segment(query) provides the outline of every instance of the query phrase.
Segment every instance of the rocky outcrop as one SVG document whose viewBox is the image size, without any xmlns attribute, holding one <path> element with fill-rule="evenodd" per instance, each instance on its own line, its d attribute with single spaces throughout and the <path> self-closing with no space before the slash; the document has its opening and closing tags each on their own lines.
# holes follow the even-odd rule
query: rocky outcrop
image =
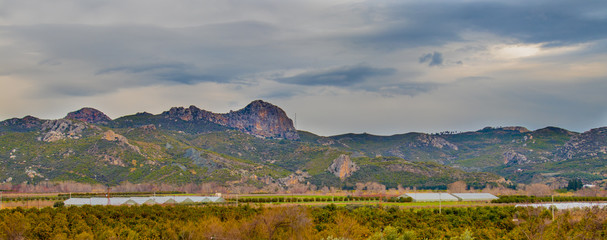
<svg viewBox="0 0 607 240">
<path fill-rule="evenodd" d="M 520 133 L 524 133 L 531 132 L 530 130 L 524 127 L 516 126 L 513 126 L 509 127 L 504 127 L 500 128 L 503 130 L 510 131 L 515 131 Z"/>
<path fill-rule="evenodd" d="M 530 162 L 526 156 L 520 153 L 513 151 L 515 150 L 512 150 L 505 152 L 502 154 L 504 158 L 504 164 L 508 165 L 525 164 Z"/>
<path fill-rule="evenodd" d="M 132 145 L 129 143 L 127 138 L 119 134 L 117 134 L 111 130 L 109 130 L 103 133 L 102 139 L 113 142 L 117 142 L 118 144 L 129 148 L 132 150 L 138 152 L 136 153 L 141 153 L 139 147 Z"/>
<path fill-rule="evenodd" d="M 557 160 L 567 160 L 575 158 L 582 158 L 580 159 L 595 157 L 599 155 L 603 155 L 607 154 L 607 127 L 592 129 L 579 135 L 573 137 L 561 147 L 557 149 L 555 155 Z"/>
<path fill-rule="evenodd" d="M 105 154 L 101 156 L 101 160 L 108 163 L 108 164 L 117 166 L 126 167 L 126 165 L 124 161 L 120 158 L 118 157 Z"/>
<path fill-rule="evenodd" d="M 343 154 L 338 157 L 339 158 L 334 159 L 332 164 L 329 166 L 328 171 L 338 177 L 343 181 L 344 180 L 358 170 L 359 170 L 359 167 L 352 161 L 348 155 Z"/>
<path fill-rule="evenodd" d="M 300 139 L 294 127 L 291 119 L 287 117 L 286 113 L 280 108 L 272 104 L 259 100 L 252 102 L 244 108 L 240 110 L 226 114 L 227 123 L 226 126 L 237 128 L 253 135 L 260 136 L 266 138 L 281 138 L 293 140 Z"/>
<path fill-rule="evenodd" d="M 187 108 L 181 107 L 174 107 L 167 111 L 160 114 L 166 118 L 177 119 L 185 121 L 204 120 L 214 122 L 220 121 L 214 118 L 220 117 L 220 114 L 216 114 L 205 110 L 200 109 L 193 105 Z"/>
<path fill-rule="evenodd" d="M 52 142 L 64 139 L 78 139 L 82 137 L 83 130 L 87 129 L 87 124 L 80 122 L 74 122 L 68 119 L 60 119 L 56 120 L 49 120 L 43 123 L 41 127 L 41 135 L 37 140 L 47 142 Z"/>
<path fill-rule="evenodd" d="M 38 128 L 41 126 L 44 121 L 35 117 L 29 115 L 23 118 L 13 118 L 0 122 L 0 126 L 7 127 L 8 127 L 12 130 L 29 130 L 33 129 Z"/>
<path fill-rule="evenodd" d="M 295 172 L 286 177 L 280 178 L 278 179 L 278 183 L 282 186 L 291 186 L 296 184 L 303 183 L 307 180 L 306 179 L 312 177 L 306 172 L 304 172 L 300 170 L 299 170 Z"/>
<path fill-rule="evenodd" d="M 178 119 L 185 121 L 197 121 L 202 120 L 207 121 L 224 126 L 237 129 L 249 134 L 263 138 L 274 138 L 294 140 L 300 139 L 293 125 L 293 122 L 282 109 L 272 104 L 259 100 L 252 102 L 243 109 L 223 114 L 214 113 L 191 106 L 189 108 L 175 107 L 166 112 L 162 113 L 165 118 Z"/>
<path fill-rule="evenodd" d="M 137 128 L 139 129 L 146 132 L 149 132 L 157 130 L 156 126 L 153 124 L 147 124 L 149 125 L 144 125 Z"/>
<path fill-rule="evenodd" d="M 82 109 L 72 112 L 68 113 L 65 119 L 69 119 L 78 120 L 90 123 L 96 124 L 100 123 L 101 124 L 105 124 L 110 122 L 112 118 L 110 118 L 102 112 L 96 109 L 92 108 L 82 108 Z"/>
<path fill-rule="evenodd" d="M 453 150 L 457 150 L 459 149 L 456 145 L 451 143 L 443 138 L 426 134 L 421 134 L 416 138 L 417 142 L 416 144 L 419 145 L 428 147 L 429 146 L 441 149 L 445 148 L 449 148 Z"/>
</svg>

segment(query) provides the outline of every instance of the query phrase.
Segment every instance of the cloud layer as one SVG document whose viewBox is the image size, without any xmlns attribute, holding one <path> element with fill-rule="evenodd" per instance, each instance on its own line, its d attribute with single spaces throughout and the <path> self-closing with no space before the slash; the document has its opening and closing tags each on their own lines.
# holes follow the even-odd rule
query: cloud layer
<svg viewBox="0 0 607 240">
<path fill-rule="evenodd" d="M 391 134 L 412 131 L 475 130 L 485 126 L 520 125 L 532 128 L 554 125 L 578 131 L 607 125 L 606 96 L 600 91 L 607 80 L 607 2 L 596 0 L 578 2 L 564 1 L 378 1 L 356 0 L 324 1 L 186 1 L 134 0 L 82 1 L 75 0 L 47 1 L 4 0 L 0 2 L 0 106 L 0 118 L 20 117 L 29 114 L 47 118 L 57 118 L 85 105 L 95 107 L 114 117 L 141 111 L 159 112 L 174 106 L 196 105 L 214 111 L 226 111 L 242 107 L 252 100 L 262 98 L 281 106 L 290 114 L 298 113 L 298 128 L 326 135 L 353 132 Z"/>
</svg>

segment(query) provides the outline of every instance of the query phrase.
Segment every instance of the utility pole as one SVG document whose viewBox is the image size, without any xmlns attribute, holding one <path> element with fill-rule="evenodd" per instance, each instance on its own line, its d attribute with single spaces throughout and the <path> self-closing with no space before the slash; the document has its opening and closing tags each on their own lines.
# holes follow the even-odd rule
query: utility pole
<svg viewBox="0 0 607 240">
<path fill-rule="evenodd" d="M 442 214 L 442 197 L 440 192 L 438 193 L 439 195 L 439 214 Z"/>
<path fill-rule="evenodd" d="M 554 202 L 554 195 L 552 195 L 552 207 L 551 205 L 552 211 L 552 221 L 556 220 L 555 219 L 554 211 L 555 207 Z"/>
<path fill-rule="evenodd" d="M 107 190 L 107 206 L 111 205 L 110 204 L 110 189 L 111 189 L 108 185 Z"/>
</svg>

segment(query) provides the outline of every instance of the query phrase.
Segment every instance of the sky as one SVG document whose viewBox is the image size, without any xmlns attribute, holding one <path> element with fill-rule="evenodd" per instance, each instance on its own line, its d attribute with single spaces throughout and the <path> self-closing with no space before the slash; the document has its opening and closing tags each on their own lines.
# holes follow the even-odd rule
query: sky
<svg viewBox="0 0 607 240">
<path fill-rule="evenodd" d="M 62 118 L 69 112 L 85 107 L 94 107 L 115 118 L 144 111 L 157 114 L 176 106 L 194 106 L 218 113 L 241 109 L 253 100 L 261 99 L 281 107 L 296 123 L 297 128 L 325 136 L 347 133 L 366 133 L 388 135 L 410 132 L 474 131 L 489 126 L 523 126 L 533 130 L 551 125 L 579 132 L 607 125 L 607 0 L 566 1 L 562 0 L 501 0 L 487 1 L 465 0 L 367 0 L 292 0 L 103 0 L 0 0 L 0 120 L 31 115 L 46 119 Z"/>
</svg>

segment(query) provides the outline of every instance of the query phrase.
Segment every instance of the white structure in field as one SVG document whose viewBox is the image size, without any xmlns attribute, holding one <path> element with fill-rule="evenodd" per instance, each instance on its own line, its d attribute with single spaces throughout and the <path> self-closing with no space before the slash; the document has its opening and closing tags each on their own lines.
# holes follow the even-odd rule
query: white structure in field
<svg viewBox="0 0 607 240">
<path fill-rule="evenodd" d="M 489 193 L 452 193 L 452 195 L 459 199 L 461 201 L 490 201 L 499 198 L 494 195 Z"/>
<path fill-rule="evenodd" d="M 458 199 L 450 194 L 448 193 L 406 193 L 400 196 L 403 197 L 411 197 L 413 200 L 413 202 L 426 202 L 453 201 L 458 201 Z"/>
<path fill-rule="evenodd" d="M 540 208 L 538 207 L 548 208 L 553 207 L 560 210 L 564 209 L 587 208 L 592 208 L 596 207 L 601 208 L 605 208 L 607 207 L 607 203 L 603 202 L 560 202 L 558 203 L 546 203 L 524 204 L 517 204 L 514 206 L 519 207 L 529 207 Z"/>
<path fill-rule="evenodd" d="M 413 200 L 413 202 L 428 202 L 449 201 L 490 201 L 494 199 L 498 199 L 498 197 L 488 193 L 451 193 L 453 194 L 445 193 L 405 193 L 399 197 L 411 197 Z"/>
<path fill-rule="evenodd" d="M 122 197 L 100 198 L 71 198 L 64 201 L 65 205 L 69 206 L 98 205 L 112 205 L 116 206 L 123 205 L 142 205 L 165 204 L 177 204 L 200 203 L 213 203 L 222 202 L 226 201 L 223 198 L 214 196 L 165 196 L 161 197 Z"/>
</svg>

